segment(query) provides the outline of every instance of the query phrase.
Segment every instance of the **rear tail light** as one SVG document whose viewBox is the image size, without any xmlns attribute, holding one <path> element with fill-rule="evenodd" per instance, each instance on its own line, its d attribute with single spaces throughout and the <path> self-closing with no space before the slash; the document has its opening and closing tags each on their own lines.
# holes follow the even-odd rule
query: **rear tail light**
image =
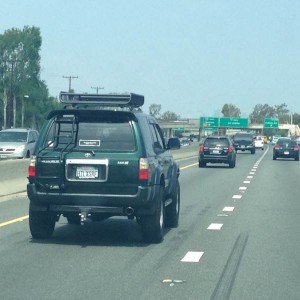
<svg viewBox="0 0 300 300">
<path fill-rule="evenodd" d="M 274 148 L 275 149 L 280 149 L 280 146 L 279 145 L 275 145 Z"/>
<path fill-rule="evenodd" d="M 145 158 L 140 158 L 139 165 L 139 180 L 148 180 L 150 177 L 150 172 L 148 160 Z"/>
<path fill-rule="evenodd" d="M 204 152 L 204 145 L 200 145 L 199 152 Z"/>
<path fill-rule="evenodd" d="M 298 151 L 299 150 L 299 146 L 297 145 L 295 145 L 294 148 L 295 151 Z"/>
<path fill-rule="evenodd" d="M 35 157 L 32 157 L 31 162 L 30 160 L 30 164 L 28 168 L 28 176 L 31 177 L 35 177 L 36 175 L 36 161 Z"/>
<path fill-rule="evenodd" d="M 233 152 L 233 148 L 234 147 L 230 146 L 228 148 L 228 153 L 232 153 Z"/>
</svg>

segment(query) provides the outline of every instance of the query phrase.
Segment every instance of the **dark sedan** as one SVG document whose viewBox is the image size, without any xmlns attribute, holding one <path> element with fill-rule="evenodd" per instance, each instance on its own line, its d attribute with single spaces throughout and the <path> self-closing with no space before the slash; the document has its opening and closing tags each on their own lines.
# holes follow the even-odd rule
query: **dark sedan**
<svg viewBox="0 0 300 300">
<path fill-rule="evenodd" d="M 273 148 L 273 160 L 275 160 L 278 158 L 292 158 L 296 160 L 297 161 L 299 161 L 299 145 L 295 142 L 297 141 L 292 140 L 289 138 L 280 138 L 276 143 Z"/>
</svg>

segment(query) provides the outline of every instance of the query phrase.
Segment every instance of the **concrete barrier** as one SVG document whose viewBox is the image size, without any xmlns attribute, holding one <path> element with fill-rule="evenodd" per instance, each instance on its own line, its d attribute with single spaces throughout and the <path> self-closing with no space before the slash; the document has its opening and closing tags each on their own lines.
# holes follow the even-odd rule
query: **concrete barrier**
<svg viewBox="0 0 300 300">
<path fill-rule="evenodd" d="M 22 192 L 26 191 L 26 186 L 28 181 L 27 176 L 28 171 L 28 167 L 30 163 L 30 159 L 18 159 L 14 160 L 0 160 L 0 196 L 3 196 Z"/>
</svg>

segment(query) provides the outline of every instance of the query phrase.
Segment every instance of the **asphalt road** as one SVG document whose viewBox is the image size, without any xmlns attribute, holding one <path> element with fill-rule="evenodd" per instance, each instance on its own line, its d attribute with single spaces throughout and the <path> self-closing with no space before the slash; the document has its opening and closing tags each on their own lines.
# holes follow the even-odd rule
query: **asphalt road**
<svg viewBox="0 0 300 300">
<path fill-rule="evenodd" d="M 300 171 L 298 162 L 290 160 L 281 160 L 273 161 L 271 149 L 259 150 L 254 154 L 238 152 L 236 168 L 231 169 L 224 165 L 210 165 L 206 168 L 198 169 L 197 157 L 178 159 L 181 166 L 181 210 L 179 227 L 166 232 L 163 243 L 154 245 L 144 243 L 137 223 L 123 218 L 113 218 L 98 224 L 89 223 L 82 226 L 68 225 L 65 218 L 61 218 L 51 239 L 41 242 L 32 241 L 29 231 L 27 215 L 28 201 L 25 196 L 16 197 L 0 202 L 0 299 L 175 299 L 250 299 L 300 299 L 299 275 L 300 259 L 299 213 L 300 209 L 298 191 Z"/>
</svg>

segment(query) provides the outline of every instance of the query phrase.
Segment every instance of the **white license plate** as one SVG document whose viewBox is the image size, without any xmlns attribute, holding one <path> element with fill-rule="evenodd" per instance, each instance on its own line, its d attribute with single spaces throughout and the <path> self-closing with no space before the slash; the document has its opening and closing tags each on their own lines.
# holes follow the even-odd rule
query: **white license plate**
<svg viewBox="0 0 300 300">
<path fill-rule="evenodd" d="M 220 151 L 218 150 L 213 150 L 212 153 L 215 154 L 220 154 Z"/>
<path fill-rule="evenodd" d="M 289 151 L 284 151 L 284 155 L 289 155 Z"/>
<path fill-rule="evenodd" d="M 245 145 L 241 145 L 241 148 L 245 148 Z"/>
<path fill-rule="evenodd" d="M 76 178 L 83 179 L 93 179 L 98 178 L 98 169 L 93 167 L 77 167 L 76 172 Z"/>
</svg>

